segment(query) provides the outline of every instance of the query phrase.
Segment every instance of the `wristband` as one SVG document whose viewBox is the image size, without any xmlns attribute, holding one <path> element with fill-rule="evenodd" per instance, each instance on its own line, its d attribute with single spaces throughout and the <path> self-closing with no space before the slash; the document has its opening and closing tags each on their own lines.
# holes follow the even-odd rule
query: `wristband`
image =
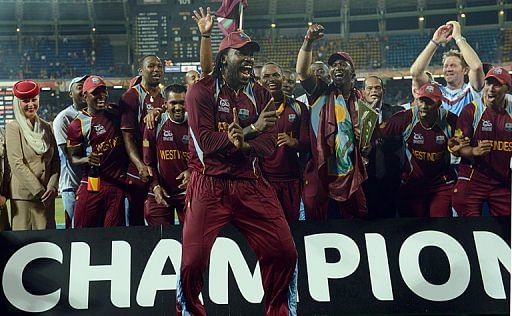
<svg viewBox="0 0 512 316">
<path fill-rule="evenodd" d="M 211 35 L 207 35 L 201 34 L 201 37 L 206 38 L 211 38 Z"/>
<path fill-rule="evenodd" d="M 440 47 L 441 46 L 440 43 L 437 42 L 432 39 L 429 41 L 432 42 L 436 47 Z"/>
<path fill-rule="evenodd" d="M 465 38 L 461 36 L 462 37 L 460 37 L 456 39 L 455 40 L 456 45 L 457 44 L 461 41 L 464 40 L 465 42 L 466 39 Z"/>
</svg>

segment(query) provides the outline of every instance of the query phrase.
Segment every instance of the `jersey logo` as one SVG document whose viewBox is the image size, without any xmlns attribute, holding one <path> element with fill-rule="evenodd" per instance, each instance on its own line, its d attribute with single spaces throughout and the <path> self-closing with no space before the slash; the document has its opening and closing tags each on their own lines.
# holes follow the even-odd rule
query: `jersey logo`
<svg viewBox="0 0 512 316">
<path fill-rule="evenodd" d="M 486 131 L 491 132 L 493 130 L 493 126 L 491 121 L 487 120 L 482 120 L 482 131 Z"/>
<path fill-rule="evenodd" d="M 183 135 L 182 140 L 183 144 L 188 144 L 189 140 L 189 136 L 187 135 Z"/>
<path fill-rule="evenodd" d="M 413 144 L 424 144 L 424 136 L 422 134 L 418 133 L 414 133 L 413 140 Z"/>
<path fill-rule="evenodd" d="M 163 141 L 173 141 L 173 135 L 172 131 L 168 130 L 164 130 L 163 133 Z"/>
<path fill-rule="evenodd" d="M 230 104 L 228 100 L 226 99 L 222 99 L 221 97 L 218 107 L 218 111 L 226 113 L 229 113 L 230 111 Z"/>
<path fill-rule="evenodd" d="M 504 131 L 511 132 L 512 132 L 512 123 L 505 123 L 504 129 L 506 130 Z"/>
<path fill-rule="evenodd" d="M 148 112 L 152 110 L 154 109 L 152 108 L 154 108 L 152 103 L 145 103 L 146 108 Z"/>
<path fill-rule="evenodd" d="M 240 109 L 238 115 L 241 120 L 245 120 L 248 119 L 249 115 L 249 110 L 245 109 Z"/>
<path fill-rule="evenodd" d="M 296 118 L 296 114 L 289 114 L 288 117 L 288 121 L 291 123 L 295 122 Z"/>
<path fill-rule="evenodd" d="M 436 136 L 436 144 L 443 144 L 445 141 L 445 137 L 441 135 L 437 135 L 439 136 Z"/>
<path fill-rule="evenodd" d="M 97 125 L 93 125 L 93 127 L 97 135 L 100 135 L 106 133 L 106 131 L 105 127 L 100 124 L 95 124 Z"/>
</svg>

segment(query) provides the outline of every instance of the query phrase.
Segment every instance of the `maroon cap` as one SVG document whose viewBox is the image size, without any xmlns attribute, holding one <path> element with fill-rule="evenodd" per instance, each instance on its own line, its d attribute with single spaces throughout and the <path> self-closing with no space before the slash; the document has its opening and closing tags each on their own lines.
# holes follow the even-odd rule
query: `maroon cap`
<svg viewBox="0 0 512 316">
<path fill-rule="evenodd" d="M 233 48 L 238 49 L 243 47 L 250 44 L 254 51 L 258 52 L 260 51 L 260 47 L 258 43 L 254 41 L 252 41 L 250 37 L 242 31 L 234 31 L 224 38 L 221 42 L 219 48 L 219 52 L 227 48 Z"/>
<path fill-rule="evenodd" d="M 100 76 L 90 75 L 85 81 L 83 85 L 83 91 L 86 92 L 91 93 L 95 91 L 98 87 L 106 87 L 106 85 L 103 79 L 104 78 L 98 77 Z"/>
<path fill-rule="evenodd" d="M 505 68 L 501 67 L 496 67 L 491 69 L 486 73 L 485 79 L 491 78 L 495 78 L 497 80 L 502 84 L 505 84 L 512 88 L 512 78 L 508 71 Z"/>
<path fill-rule="evenodd" d="M 16 97 L 22 100 L 26 99 L 30 99 L 40 94 L 40 89 L 39 85 L 35 82 L 30 80 L 21 80 L 23 81 L 18 81 L 13 87 L 13 92 Z"/>
<path fill-rule="evenodd" d="M 342 59 L 348 61 L 354 71 L 355 67 L 355 66 L 352 58 L 349 53 L 345 52 L 338 52 L 331 55 L 328 60 L 328 65 L 331 66 L 335 63 L 334 62 L 338 60 L 338 59 Z"/>
<path fill-rule="evenodd" d="M 428 98 L 434 102 L 437 103 L 441 101 L 443 96 L 441 91 L 438 85 L 434 83 L 427 83 L 420 87 L 420 88 L 418 92 L 418 98 L 422 98 L 423 97 Z"/>
</svg>

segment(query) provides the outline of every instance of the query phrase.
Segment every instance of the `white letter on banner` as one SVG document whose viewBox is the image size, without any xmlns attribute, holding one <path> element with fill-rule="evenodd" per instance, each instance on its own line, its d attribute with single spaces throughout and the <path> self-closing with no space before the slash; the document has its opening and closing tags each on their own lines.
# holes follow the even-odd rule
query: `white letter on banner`
<svg viewBox="0 0 512 316">
<path fill-rule="evenodd" d="M 461 295 L 466 290 L 470 280 L 470 264 L 466 253 L 463 247 L 456 239 L 445 233 L 437 231 L 422 231 L 414 234 L 407 238 L 400 249 L 399 258 L 399 264 L 401 273 L 404 280 L 408 287 L 417 295 L 425 299 L 433 301 L 446 301 L 454 299 Z M 446 254 L 448 261 L 450 274 L 449 278 L 445 284 L 439 285 L 429 283 L 423 276 L 419 264 L 419 255 L 424 247 L 438 247 Z"/>
<path fill-rule="evenodd" d="M 252 275 L 240 249 L 237 243 L 228 238 L 218 237 L 214 243 L 211 254 L 209 270 L 209 291 L 212 302 L 219 304 L 228 304 L 228 267 L 231 267 L 234 277 L 242 295 L 249 303 L 258 303 L 262 302 L 264 294 L 259 263 L 257 263 L 254 271 L 254 275 Z"/>
<path fill-rule="evenodd" d="M 178 241 L 171 239 L 161 239 L 155 247 L 147 263 L 141 278 L 137 292 L 136 300 L 139 306 L 148 307 L 153 307 L 157 291 L 162 290 L 176 290 L 177 279 L 177 275 L 179 275 L 181 260 L 181 245 Z M 163 275 L 162 272 L 168 259 L 170 259 L 176 273 L 177 274 Z"/>
<path fill-rule="evenodd" d="M 84 242 L 72 242 L 71 247 L 69 295 L 69 302 L 71 306 L 77 309 L 88 309 L 89 289 L 89 282 L 111 280 L 111 301 L 114 306 L 121 308 L 130 307 L 131 251 L 130 244 L 125 241 L 112 241 L 111 260 L 111 265 L 102 265 L 90 266 L 90 248 L 88 244 Z"/>
<path fill-rule="evenodd" d="M 349 237 L 345 235 L 336 233 L 323 233 L 306 236 L 304 236 L 307 271 L 309 290 L 312 298 L 320 302 L 330 302 L 329 283 L 329 279 L 342 278 L 346 277 L 353 273 L 358 267 L 360 260 L 360 254 L 356 243 Z M 341 258 L 340 261 L 333 263 L 327 263 L 325 255 L 325 250 L 329 248 L 338 249 Z"/>
<path fill-rule="evenodd" d="M 501 237 L 491 232 L 481 231 L 476 231 L 473 233 L 474 237 L 478 259 L 485 291 L 491 298 L 498 299 L 506 299 L 506 294 L 500 268 L 500 262 L 506 268 L 509 273 L 511 272 L 511 249 Z"/>
<path fill-rule="evenodd" d="M 385 239 L 382 235 L 375 233 L 367 233 L 365 235 L 371 284 L 373 294 L 378 300 L 385 301 L 394 300 L 390 273 Z"/>
<path fill-rule="evenodd" d="M 47 242 L 36 242 L 27 245 L 16 251 L 9 259 L 5 266 L 2 279 L 2 285 L 4 293 L 8 301 L 15 307 L 23 311 L 28 312 L 36 313 L 48 311 L 57 305 L 60 299 L 61 290 L 59 289 L 50 294 L 42 295 L 34 295 L 28 292 L 24 287 L 22 279 L 24 270 L 29 263 L 37 259 L 52 259 L 62 264 L 63 260 L 63 253 L 59 246 L 53 243 Z"/>
</svg>

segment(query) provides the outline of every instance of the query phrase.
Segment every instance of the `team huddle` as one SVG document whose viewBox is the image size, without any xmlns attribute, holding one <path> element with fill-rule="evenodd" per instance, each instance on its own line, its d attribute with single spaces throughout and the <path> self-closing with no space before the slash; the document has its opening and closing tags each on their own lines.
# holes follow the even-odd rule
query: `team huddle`
<svg viewBox="0 0 512 316">
<path fill-rule="evenodd" d="M 504 67 L 492 67 L 484 73 L 482 62 L 461 34 L 459 23 L 452 21 L 438 28 L 411 68 L 413 100 L 399 107 L 383 103 L 384 81 L 377 75 L 367 76 L 362 91 L 355 87 L 356 64 L 347 52 L 332 53 L 326 64 L 312 59 L 312 47 L 324 34 L 323 26 L 316 24 L 310 26 L 299 50 L 295 73 L 269 61 L 257 69 L 254 56 L 261 47 L 242 31 L 236 31 L 223 38 L 215 60 L 211 60 L 212 15 L 201 8 L 193 13 L 201 34 L 201 63 L 204 74 L 187 74 L 187 85 L 173 84 L 162 90 L 163 66 L 157 55 L 145 56 L 140 63 L 140 72 L 117 103 L 109 103 L 106 82 L 100 76 L 90 75 L 73 79 L 68 87 L 74 103 L 57 115 L 52 129 L 37 116 L 39 86 L 33 81 L 20 81 L 12 88 L 16 98 L 16 120 L 9 124 L 6 131 L 7 155 L 12 175 L 11 188 L 13 229 L 49 228 L 55 226 L 53 202 L 57 189 L 61 192 L 70 227 L 84 227 L 174 224 L 176 213 L 183 228 L 183 256 L 177 292 L 177 312 L 181 315 L 206 315 L 199 297 L 211 248 L 220 229 L 228 223 L 235 225 L 247 238 L 259 261 L 266 298 L 265 311 L 267 315 L 295 315 L 297 254 L 288 223 L 302 219 L 419 217 L 479 216 L 485 208 L 492 216 L 510 216 L 510 165 L 512 150 L 512 104 L 510 96 L 512 78 Z M 453 39 L 460 50 L 446 52 L 443 59 L 445 87 L 433 81 L 426 69 L 436 50 Z M 365 132 L 369 127 L 361 120 L 362 102 L 376 113 L 376 126 L 370 136 Z M 301 98 L 292 95 L 297 78 L 306 92 Z M 27 165 L 38 159 L 41 172 Z M 16 197 L 23 189 L 28 195 Z M 60 154 L 60 181 L 57 165 Z"/>
</svg>

